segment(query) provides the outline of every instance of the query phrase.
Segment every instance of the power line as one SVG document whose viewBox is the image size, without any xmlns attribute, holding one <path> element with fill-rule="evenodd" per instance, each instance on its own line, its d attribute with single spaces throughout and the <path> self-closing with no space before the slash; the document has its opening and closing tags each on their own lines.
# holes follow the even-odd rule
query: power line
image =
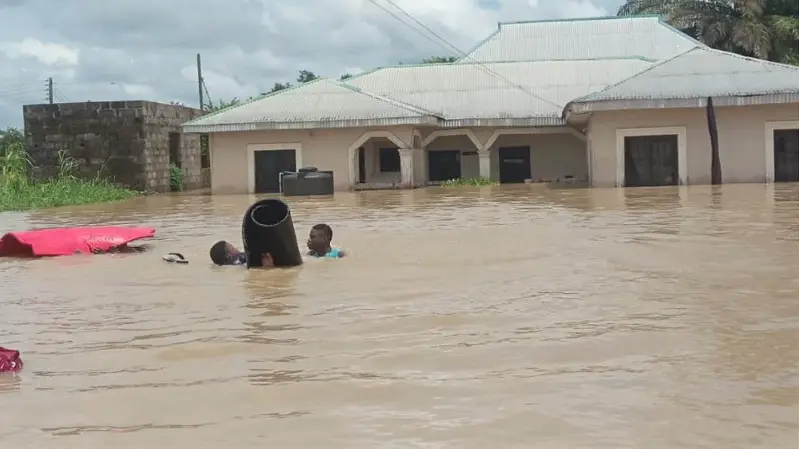
<svg viewBox="0 0 800 450">
<path fill-rule="evenodd" d="M 422 33 L 419 30 L 412 26 L 396 14 L 386 8 L 375 0 L 369 0 L 372 4 L 379 8 L 394 18 L 401 23 L 407 26 L 412 29 L 418 33 L 423 37 L 433 43 L 437 45 L 442 46 L 442 44 L 429 36 Z"/>
<path fill-rule="evenodd" d="M 12 85 L 8 84 L 0 86 L 0 94 L 8 92 L 16 92 L 29 91 L 32 89 L 30 83 L 22 83 L 20 84 L 16 84 Z"/>
<path fill-rule="evenodd" d="M 39 95 L 41 91 L 39 88 L 26 87 L 26 88 L 0 90 L 0 97 L 10 96 L 17 95 L 28 95 L 30 94 Z"/>
<path fill-rule="evenodd" d="M 55 88 L 55 92 L 54 90 L 55 95 L 59 102 L 66 103 L 70 103 L 70 100 L 57 88 Z"/>
<path fill-rule="evenodd" d="M 41 98 L 41 91 L 36 92 L 28 93 L 24 96 L 20 95 L 5 95 L 0 96 L 3 102 L 11 104 L 36 104 L 42 102 Z"/>
<path fill-rule="evenodd" d="M 470 61 L 475 64 L 486 73 L 502 81 L 508 85 L 538 100 L 543 101 L 556 107 L 561 108 L 561 106 L 529 91 L 519 84 L 509 80 L 491 69 L 482 63 L 469 56 L 468 54 L 446 40 L 401 7 L 392 0 L 384 0 L 395 8 L 438 39 L 440 42 L 433 41 L 443 48 L 448 48 L 455 51 L 458 55 Z M 405 25 L 417 32 L 421 34 L 420 30 L 410 25 L 377 2 L 377 0 L 368 0 L 373 4 L 389 14 Z M 444 43 L 447 47 L 440 44 Z M 431 39 L 423 34 L 426 38 Z"/>
<path fill-rule="evenodd" d="M 202 84 L 202 88 L 206 98 L 207 102 L 205 105 L 209 107 L 209 109 L 213 108 L 213 101 L 212 103 L 211 97 L 208 91 L 206 83 L 205 84 L 205 80 L 203 77 Z M 204 105 L 202 105 L 201 106 L 201 111 L 202 109 Z"/>
</svg>

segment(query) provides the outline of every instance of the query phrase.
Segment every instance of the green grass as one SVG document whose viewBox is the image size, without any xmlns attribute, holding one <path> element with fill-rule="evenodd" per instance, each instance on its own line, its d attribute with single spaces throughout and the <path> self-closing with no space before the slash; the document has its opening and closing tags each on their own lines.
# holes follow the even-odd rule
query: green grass
<svg viewBox="0 0 800 450">
<path fill-rule="evenodd" d="M 472 187 L 481 186 L 492 186 L 499 185 L 498 181 L 486 178 L 466 178 L 462 179 L 457 179 L 447 180 L 441 183 L 441 186 L 448 187 L 463 187 L 468 186 Z"/>
<path fill-rule="evenodd" d="M 5 148 L 4 154 L 0 155 L 0 211 L 20 211 L 61 206 L 101 203 L 123 200 L 139 195 L 136 191 L 123 188 L 99 177 L 89 180 L 80 179 L 74 175 L 77 168 L 77 161 L 69 156 L 63 151 L 59 151 L 59 171 L 55 178 L 33 182 L 28 175 L 32 165 L 24 146 L 20 144 L 13 144 Z"/>
</svg>

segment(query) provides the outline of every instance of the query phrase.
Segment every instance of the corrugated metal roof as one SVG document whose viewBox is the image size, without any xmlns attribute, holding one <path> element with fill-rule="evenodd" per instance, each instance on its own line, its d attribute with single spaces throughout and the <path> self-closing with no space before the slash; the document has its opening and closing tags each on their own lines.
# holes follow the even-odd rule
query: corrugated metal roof
<svg viewBox="0 0 800 450">
<path fill-rule="evenodd" d="M 336 127 L 383 126 L 402 124 L 435 124 L 439 120 L 433 115 L 417 107 L 371 93 L 362 92 L 357 88 L 327 79 L 319 79 L 308 83 L 271 94 L 255 100 L 200 117 L 183 125 L 184 131 L 197 133 L 231 131 L 245 131 L 261 129 L 291 129 Z"/>
<path fill-rule="evenodd" d="M 685 99 L 712 97 L 729 97 L 763 95 L 798 92 L 798 67 L 769 62 L 703 47 L 696 47 L 653 66 L 597 92 L 578 98 L 571 103 L 575 104 L 591 102 L 623 100 Z"/>
<path fill-rule="evenodd" d="M 475 119 L 542 118 L 560 118 L 565 104 L 573 99 L 604 88 L 610 84 L 638 72 L 653 64 L 641 59 L 529 62 L 482 64 L 438 64 L 384 68 L 349 79 L 347 82 L 363 90 L 406 103 L 412 104 L 450 120 Z M 553 124 L 551 119 L 545 124 Z"/>
<path fill-rule="evenodd" d="M 184 131 L 198 133 L 268 129 L 299 129 L 433 124 L 442 127 L 479 126 L 547 126 L 564 124 L 564 112 L 588 111 L 599 102 L 607 106 L 615 99 L 703 98 L 707 97 L 791 93 L 789 97 L 769 97 L 758 101 L 786 102 L 797 98 L 799 69 L 709 49 L 652 17 L 636 17 L 505 24 L 471 54 L 477 59 L 496 62 L 417 65 L 381 68 L 344 81 L 319 80 L 269 95 L 257 100 L 201 117 L 184 125 Z M 663 61 L 656 64 L 653 57 Z"/>
<path fill-rule="evenodd" d="M 457 63 L 517 61 L 525 61 L 633 57 L 641 57 L 657 60 L 666 58 L 696 46 L 698 42 L 662 22 L 655 16 L 639 16 L 548 21 L 501 23 L 498 30 Z"/>
</svg>

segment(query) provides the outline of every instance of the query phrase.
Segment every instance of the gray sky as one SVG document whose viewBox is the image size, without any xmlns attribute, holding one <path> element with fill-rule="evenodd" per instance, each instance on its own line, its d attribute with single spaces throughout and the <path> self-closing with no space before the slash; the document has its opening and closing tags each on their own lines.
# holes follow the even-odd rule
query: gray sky
<svg viewBox="0 0 800 450">
<path fill-rule="evenodd" d="M 414 62 L 426 56 L 456 54 L 426 37 L 366 0 L 0 0 L 0 128 L 22 125 L 21 105 L 46 101 L 46 78 L 53 77 L 57 101 L 144 99 L 168 102 L 175 101 L 197 106 L 195 53 L 202 54 L 205 81 L 212 100 L 243 98 L 269 90 L 275 82 L 294 81 L 299 68 L 329 77 L 402 62 Z M 493 31 L 498 21 L 574 18 L 613 15 L 624 0 L 395 0 L 395 3 L 461 50 L 468 50 Z M 374 0 L 401 17 L 385 0 Z"/>
</svg>

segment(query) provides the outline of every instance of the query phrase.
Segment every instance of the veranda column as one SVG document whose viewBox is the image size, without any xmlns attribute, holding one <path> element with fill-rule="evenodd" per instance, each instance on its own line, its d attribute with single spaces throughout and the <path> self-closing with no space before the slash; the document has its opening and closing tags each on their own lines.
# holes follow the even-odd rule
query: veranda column
<svg viewBox="0 0 800 450">
<path fill-rule="evenodd" d="M 479 162 L 479 174 L 481 178 L 490 179 L 491 177 L 491 161 L 490 154 L 489 150 L 478 150 Z"/>
<path fill-rule="evenodd" d="M 358 153 L 359 151 L 357 147 L 352 147 L 348 149 L 348 154 L 349 168 L 348 172 L 349 178 L 349 183 L 351 188 L 355 187 L 358 183 L 359 178 L 359 174 Z"/>
<path fill-rule="evenodd" d="M 398 149 L 400 157 L 401 169 L 401 186 L 404 188 L 412 188 L 416 186 L 415 170 L 420 149 Z"/>
</svg>

